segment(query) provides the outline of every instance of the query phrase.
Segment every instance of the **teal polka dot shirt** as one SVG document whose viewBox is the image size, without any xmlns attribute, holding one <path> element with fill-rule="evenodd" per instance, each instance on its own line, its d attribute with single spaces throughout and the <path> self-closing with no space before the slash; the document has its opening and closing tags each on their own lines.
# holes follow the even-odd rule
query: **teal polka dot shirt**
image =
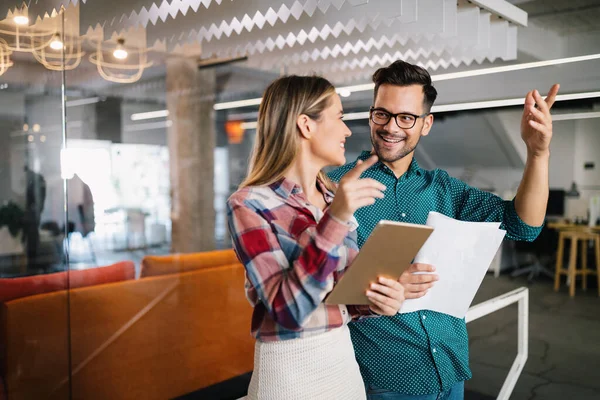
<svg viewBox="0 0 600 400">
<path fill-rule="evenodd" d="M 468 339 L 465 320 L 429 310 L 393 316 L 362 320 L 349 324 L 357 360 L 366 385 L 411 395 L 434 394 L 448 389 L 456 383 L 472 378 L 469 366 Z M 435 211 L 459 220 L 484 222 L 501 222 L 501 228 L 507 230 L 507 239 L 533 241 L 542 229 L 527 225 L 517 215 L 513 201 L 505 201 L 496 195 L 474 188 L 438 169 L 432 171 L 421 169 L 414 158 L 408 171 L 398 179 L 386 165 L 379 162 L 363 173 L 362 177 L 374 178 L 386 186 L 385 198 L 377 200 L 375 204 L 360 209 L 354 214 L 359 223 L 358 234 L 358 246 L 362 246 L 380 219 L 421 224 L 425 224 L 429 211 Z M 352 162 L 330 172 L 328 177 L 337 182 L 357 163 Z M 358 158 L 364 160 L 371 154 L 364 151 Z"/>
</svg>

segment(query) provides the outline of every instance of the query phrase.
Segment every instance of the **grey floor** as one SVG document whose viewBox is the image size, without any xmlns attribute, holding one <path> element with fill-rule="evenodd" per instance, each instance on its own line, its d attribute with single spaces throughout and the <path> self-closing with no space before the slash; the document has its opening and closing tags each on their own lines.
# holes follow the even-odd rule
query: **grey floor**
<svg viewBox="0 0 600 400">
<path fill-rule="evenodd" d="M 547 400 L 560 399 L 577 400 L 600 399 L 600 299 L 595 285 L 585 293 L 579 287 L 575 298 L 571 299 L 564 284 L 558 293 L 553 291 L 553 281 L 542 277 L 529 286 L 525 278 L 511 278 L 502 274 L 498 279 L 488 274 L 472 304 L 476 304 L 522 286 L 529 287 L 530 308 L 529 321 L 529 358 L 510 398 L 517 400 Z M 466 383 L 467 390 L 496 397 L 517 353 L 517 306 L 513 305 L 468 324 L 470 340 L 470 356 L 473 379 Z"/>
</svg>

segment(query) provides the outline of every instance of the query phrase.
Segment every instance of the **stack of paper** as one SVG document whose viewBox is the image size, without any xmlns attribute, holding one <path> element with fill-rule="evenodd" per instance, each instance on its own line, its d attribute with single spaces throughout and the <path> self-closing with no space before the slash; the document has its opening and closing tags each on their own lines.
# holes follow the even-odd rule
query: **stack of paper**
<svg viewBox="0 0 600 400">
<path fill-rule="evenodd" d="M 417 299 L 407 299 L 401 308 L 400 313 L 405 313 L 423 310 L 430 310 L 451 315 L 458 318 L 464 318 L 473 299 L 507 231 L 499 229 L 500 223 L 474 222 L 459 221 L 435 212 L 430 212 L 426 224 L 434 228 L 433 232 L 415 257 L 414 263 L 423 263 L 435 266 L 439 279 L 424 297 Z"/>
</svg>

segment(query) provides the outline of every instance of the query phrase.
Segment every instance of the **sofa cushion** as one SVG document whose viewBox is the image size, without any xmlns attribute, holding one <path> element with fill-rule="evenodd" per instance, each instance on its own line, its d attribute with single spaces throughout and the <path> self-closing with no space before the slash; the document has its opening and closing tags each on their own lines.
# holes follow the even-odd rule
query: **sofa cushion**
<svg viewBox="0 0 600 400">
<path fill-rule="evenodd" d="M 142 261 L 141 268 L 141 277 L 146 277 L 164 275 L 185 272 L 200 269 L 234 264 L 238 264 L 239 262 L 233 249 L 228 249 L 224 250 L 218 250 L 198 253 L 176 254 L 172 254 L 164 256 L 145 256 Z"/>
<path fill-rule="evenodd" d="M 37 294 L 46 293 L 67 289 L 67 279 L 70 280 L 69 288 L 76 288 L 96 285 L 133 279 L 135 278 L 135 266 L 133 262 L 129 261 L 123 261 L 107 266 L 78 270 L 65 271 L 56 273 L 37 275 L 19 278 L 6 278 L 0 279 L 0 303 Z"/>
</svg>

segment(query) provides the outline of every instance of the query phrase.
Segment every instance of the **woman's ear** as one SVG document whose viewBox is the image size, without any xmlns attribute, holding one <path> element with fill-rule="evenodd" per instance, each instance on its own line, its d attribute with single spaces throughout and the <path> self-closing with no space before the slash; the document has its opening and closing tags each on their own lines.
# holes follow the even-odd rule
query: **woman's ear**
<svg viewBox="0 0 600 400">
<path fill-rule="evenodd" d="M 304 139 L 310 140 L 314 134 L 316 129 L 315 123 L 311 118 L 304 114 L 301 114 L 297 119 L 297 125 L 299 129 L 300 133 Z"/>
</svg>

